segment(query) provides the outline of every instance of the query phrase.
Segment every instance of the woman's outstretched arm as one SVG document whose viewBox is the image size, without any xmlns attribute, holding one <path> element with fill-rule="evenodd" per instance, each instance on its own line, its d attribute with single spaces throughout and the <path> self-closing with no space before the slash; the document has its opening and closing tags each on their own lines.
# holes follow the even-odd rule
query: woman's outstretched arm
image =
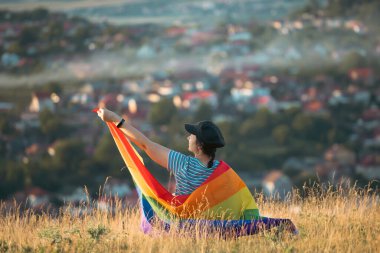
<svg viewBox="0 0 380 253">
<path fill-rule="evenodd" d="M 150 158 L 164 168 L 168 169 L 168 157 L 170 149 L 167 148 L 159 144 L 152 141 L 142 133 L 130 124 L 125 121 L 120 127 L 121 131 L 126 135 L 126 137 L 147 153 Z M 104 108 L 102 108 L 97 111 L 99 117 L 106 122 L 114 122 L 112 123 L 117 124 L 121 121 L 122 117 L 111 111 Z"/>
</svg>

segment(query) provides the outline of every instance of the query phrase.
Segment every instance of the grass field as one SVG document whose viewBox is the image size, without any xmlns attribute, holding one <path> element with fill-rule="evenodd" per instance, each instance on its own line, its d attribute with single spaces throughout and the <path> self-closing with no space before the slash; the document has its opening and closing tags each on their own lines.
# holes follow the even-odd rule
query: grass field
<svg viewBox="0 0 380 253">
<path fill-rule="evenodd" d="M 6 211 L 5 206 L 1 204 L 0 231 L 0 252 L 379 252 L 380 246 L 380 199 L 368 189 L 360 189 L 352 188 L 348 190 L 330 188 L 323 190 L 319 187 L 305 189 L 301 195 L 295 190 L 286 202 L 280 202 L 273 200 L 265 200 L 259 193 L 255 196 L 261 210 L 261 214 L 270 217 L 286 217 L 291 219 L 299 229 L 299 235 L 295 236 L 285 232 L 267 231 L 256 235 L 232 239 L 221 239 L 216 235 L 206 235 L 202 233 L 192 236 L 176 231 L 163 232 L 157 229 L 152 235 L 144 235 L 139 228 L 139 214 L 137 208 L 124 210 L 120 207 L 120 202 L 115 202 L 116 212 L 112 215 L 97 208 L 91 213 L 80 217 L 64 210 L 58 217 L 53 217 L 46 214 L 38 215 L 30 211 L 20 213 L 17 208 Z M 307 197 L 300 197 L 306 193 Z"/>
</svg>

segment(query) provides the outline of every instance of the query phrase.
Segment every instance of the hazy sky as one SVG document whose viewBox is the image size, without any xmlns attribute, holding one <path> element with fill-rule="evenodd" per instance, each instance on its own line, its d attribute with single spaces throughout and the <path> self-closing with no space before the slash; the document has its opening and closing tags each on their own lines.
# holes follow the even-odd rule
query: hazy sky
<svg viewBox="0 0 380 253">
<path fill-rule="evenodd" d="M 84 7 L 109 6 L 112 5 L 117 5 L 119 4 L 136 2 L 139 0 L 106 0 L 108 1 L 100 0 L 57 0 L 53 1 L 49 0 L 0 0 L 0 9 L 6 9 L 18 11 L 21 10 L 27 10 L 34 9 L 40 7 L 44 7 L 49 9 L 58 11 L 59 10 L 66 10 Z M 138 2 L 144 2 L 143 1 Z"/>
</svg>

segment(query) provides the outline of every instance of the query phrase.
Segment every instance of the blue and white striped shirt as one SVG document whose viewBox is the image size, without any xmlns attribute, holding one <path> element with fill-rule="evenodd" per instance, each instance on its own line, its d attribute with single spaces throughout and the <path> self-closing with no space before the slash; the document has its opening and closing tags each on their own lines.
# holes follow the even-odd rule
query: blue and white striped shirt
<svg viewBox="0 0 380 253">
<path fill-rule="evenodd" d="M 190 194 L 209 177 L 220 162 L 215 159 L 212 168 L 208 168 L 198 159 L 191 156 L 187 156 L 181 153 L 172 150 L 169 152 L 168 163 L 168 167 L 169 171 L 173 173 L 176 181 L 176 188 L 175 195 L 181 195 Z"/>
</svg>

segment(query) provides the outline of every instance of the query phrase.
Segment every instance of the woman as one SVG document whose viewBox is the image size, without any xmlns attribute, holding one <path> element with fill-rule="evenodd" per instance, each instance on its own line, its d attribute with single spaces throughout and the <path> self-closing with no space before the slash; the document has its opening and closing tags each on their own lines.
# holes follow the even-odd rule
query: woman
<svg viewBox="0 0 380 253">
<path fill-rule="evenodd" d="M 224 139 L 221 132 L 217 126 L 210 121 L 202 121 L 195 124 L 185 124 L 185 130 L 189 133 L 188 140 L 188 150 L 194 154 L 194 157 L 185 155 L 170 149 L 152 141 L 139 131 L 127 122 L 120 116 L 109 110 L 103 108 L 98 111 L 98 116 L 104 121 L 109 122 L 113 122 L 126 136 L 130 140 L 147 153 L 150 158 L 164 168 L 173 173 L 176 181 L 176 195 L 181 195 L 190 194 L 209 177 L 214 170 L 219 165 L 219 161 L 215 159 L 215 153 L 217 148 L 222 148 L 225 144 Z"/>
</svg>

